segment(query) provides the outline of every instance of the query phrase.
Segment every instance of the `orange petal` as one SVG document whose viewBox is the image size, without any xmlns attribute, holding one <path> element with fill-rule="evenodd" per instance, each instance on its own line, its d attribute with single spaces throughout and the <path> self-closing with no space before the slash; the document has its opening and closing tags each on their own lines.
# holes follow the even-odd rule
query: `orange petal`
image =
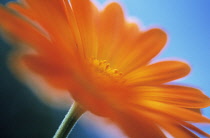
<svg viewBox="0 0 210 138">
<path fill-rule="evenodd" d="M 70 0 L 72 8 L 73 13 L 76 20 L 77 25 L 79 32 L 80 39 L 81 43 L 79 42 L 77 43 L 80 48 L 81 46 L 82 54 L 86 57 L 93 58 L 90 56 L 95 56 L 96 54 L 98 44 L 97 42 L 95 25 L 98 15 L 98 9 L 89 1 L 91 0 Z"/>
<path fill-rule="evenodd" d="M 109 58 L 111 65 L 115 68 L 119 69 L 124 72 L 127 69 L 121 68 L 121 63 L 127 58 L 125 57 L 130 53 L 128 52 L 133 50 L 131 49 L 134 49 L 138 51 L 139 47 L 135 47 L 133 44 L 143 32 L 140 32 L 138 25 L 135 23 L 127 23 L 123 26 L 126 27 L 120 31 L 118 31 L 119 35 L 118 33 L 119 36 L 110 38 L 111 39 L 115 39 L 113 40 L 115 45 L 114 46 L 111 42 L 111 47 L 113 45 L 113 49 L 110 49 L 113 51 L 107 52 L 110 56 Z M 115 33 L 113 32 L 114 33 L 110 34 L 111 36 Z M 106 48 L 105 46 L 104 50 Z M 117 26 L 119 26 L 118 24 Z M 125 54 L 126 52 L 126 55 Z"/>
<path fill-rule="evenodd" d="M 129 110 L 129 112 L 135 112 L 134 113 L 139 115 L 140 116 L 145 116 L 149 118 L 151 122 L 153 122 L 157 124 L 162 128 L 168 132 L 172 135 L 177 138 L 196 138 L 199 136 L 197 136 L 193 133 L 190 131 L 194 131 L 204 136 L 209 137 L 209 136 L 210 135 L 203 131 L 191 124 L 179 118 L 177 118 L 173 116 L 169 116 L 165 114 L 158 112 L 157 112 L 150 110 L 140 110 L 137 108 L 133 107 L 132 106 L 131 111 Z"/>
<path fill-rule="evenodd" d="M 135 100 L 131 101 L 135 104 L 139 105 L 139 109 L 144 110 L 152 111 L 153 112 L 157 114 L 159 113 L 169 117 L 172 117 L 180 120 L 193 122 L 196 123 L 210 123 L 210 119 L 207 118 L 198 113 L 191 111 L 187 109 L 185 109 L 171 105 L 159 102 L 153 101 L 143 100 L 139 100 L 137 97 L 137 100 Z"/>
<path fill-rule="evenodd" d="M 159 120 L 156 120 L 157 122 L 160 126 L 161 127 L 168 132 L 175 138 L 200 138 L 195 134 L 191 132 L 191 131 L 184 127 L 180 124 L 177 122 L 174 121 L 176 120 L 165 119 L 164 121 L 164 118 L 159 118 Z"/>
<path fill-rule="evenodd" d="M 161 127 L 167 131 L 175 138 L 199 138 L 199 137 L 184 127 L 179 124 L 172 124 L 168 122 L 167 123 L 163 123 L 162 122 Z"/>
<path fill-rule="evenodd" d="M 128 137 L 133 138 L 166 138 L 166 137 L 162 132 L 158 126 L 157 126 L 152 122 L 145 116 L 136 116 L 135 114 L 119 112 L 114 116 L 111 117 L 111 118 L 123 131 Z"/>
<path fill-rule="evenodd" d="M 127 80 L 127 84 L 132 85 L 138 85 L 136 86 L 145 85 L 153 85 L 160 84 L 172 81 L 183 77 L 187 75 L 190 71 L 190 67 L 185 63 L 177 61 L 163 61 L 151 65 L 145 66 L 134 71 L 130 73 L 125 76 L 125 80 Z"/>
<path fill-rule="evenodd" d="M 68 90 L 68 81 L 69 71 L 67 67 L 65 68 L 63 68 L 61 64 L 59 65 L 57 65 L 61 62 L 53 62 L 45 59 L 45 58 L 38 56 L 30 55 L 26 55 L 22 57 L 22 62 L 31 70 L 35 73 L 42 76 L 43 78 L 52 84 L 53 84 L 53 87 L 61 89 L 61 88 L 66 90 L 67 88 Z"/>
<path fill-rule="evenodd" d="M 210 106 L 210 98 L 205 95 L 199 90 L 194 88 L 182 86 L 170 85 L 163 85 L 159 86 L 141 86 L 135 89 L 138 91 L 137 96 L 145 100 L 157 101 L 160 102 L 173 105 L 180 107 L 187 108 L 204 108 Z"/>
<path fill-rule="evenodd" d="M 13 9 L 18 11 L 19 13 L 28 18 L 37 22 L 43 28 L 48 32 L 48 34 L 55 45 L 59 45 L 60 46 L 56 49 L 62 49 L 65 51 L 71 51 L 73 50 L 71 49 L 76 47 L 75 41 L 70 27 L 69 26 L 66 11 L 66 5 L 65 5 L 63 0 L 46 0 L 42 1 L 32 0 L 24 0 L 24 3 L 21 3 L 23 8 L 22 9 L 16 5 L 14 4 L 10 4 L 9 7 Z"/>
<path fill-rule="evenodd" d="M 201 109 L 195 108 L 186 108 L 188 109 L 195 112 L 202 114 Z"/>
<path fill-rule="evenodd" d="M 99 45 L 97 58 L 101 60 L 110 60 L 114 57 L 111 56 L 116 53 L 114 49 L 119 49 L 118 41 L 120 40 L 122 35 L 124 35 L 124 33 L 122 32 L 124 28 L 124 22 L 125 24 L 123 11 L 121 7 L 118 3 L 113 2 L 106 6 L 106 8 L 102 11 L 100 15 L 100 19 L 97 26 L 98 26 L 98 35 Z"/>
<path fill-rule="evenodd" d="M 208 138 L 209 136 L 210 138 L 210 134 L 207 133 L 203 131 L 195 126 L 191 124 L 186 122 L 182 122 L 182 124 L 185 128 L 186 127 L 191 130 L 198 133 L 199 134 L 200 134 Z"/>
<path fill-rule="evenodd" d="M 165 119 L 160 119 L 163 120 L 158 122 L 160 123 L 157 123 L 172 135 L 176 138 L 176 137 L 179 138 L 179 137 L 182 138 L 182 137 L 185 138 L 200 138 L 195 134 L 190 131 L 193 131 L 201 135 L 206 137 L 206 138 L 210 136 L 210 135 L 200 129 L 189 123 L 183 121 L 179 121 L 181 122 L 171 119 L 173 120 L 168 119 L 168 121 L 162 121 Z"/>
<path fill-rule="evenodd" d="M 18 13 L 16 14 L 24 15 L 26 17 L 31 18 L 29 19 L 34 21 L 37 20 L 35 15 L 27 9 L 26 9 L 24 5 L 25 5 L 23 1 L 23 3 L 13 2 L 9 2 L 8 4 L 7 2 L 7 7 L 11 9 L 12 10 L 16 11 Z"/>
<path fill-rule="evenodd" d="M 162 30 L 154 28 L 143 33 L 140 33 L 136 41 L 135 41 L 128 46 L 127 47 L 123 52 L 121 59 L 121 61 L 117 64 L 121 63 L 120 64 L 118 69 L 123 71 L 126 74 L 135 69 L 140 67 L 141 66 L 146 64 L 147 63 L 159 53 L 165 45 L 167 40 L 167 35 Z"/>
<path fill-rule="evenodd" d="M 40 30 L 33 25 L 29 23 L 25 20 L 19 16 L 16 15 L 7 9 L 3 7 L 0 7 L 0 16 L 5 18 L 0 18 L 0 26 L 2 26 L 5 31 L 23 43 L 29 44 L 31 46 L 36 50 L 41 53 L 47 55 L 45 54 L 49 55 L 52 54 L 53 50 L 54 50 L 52 44 L 44 34 L 46 34 Z M 50 51 L 52 52 L 49 52 Z"/>
</svg>

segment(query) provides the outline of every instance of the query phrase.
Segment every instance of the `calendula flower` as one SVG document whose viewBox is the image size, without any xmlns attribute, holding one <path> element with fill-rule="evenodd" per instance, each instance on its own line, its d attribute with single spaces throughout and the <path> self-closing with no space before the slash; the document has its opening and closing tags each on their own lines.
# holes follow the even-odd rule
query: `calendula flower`
<svg viewBox="0 0 210 138">
<path fill-rule="evenodd" d="M 108 118 L 118 126 L 129 138 L 165 138 L 163 131 L 167 131 L 173 136 L 177 138 L 197 138 L 197 134 L 208 137 L 210 136 L 191 123 L 210 123 L 210 120 L 202 115 L 198 110 L 210 106 L 210 99 L 199 90 L 191 87 L 169 84 L 168 82 L 174 81 L 187 75 L 190 71 L 190 67 L 185 62 L 170 60 L 151 63 L 151 60 L 162 50 L 166 43 L 167 39 L 166 33 L 162 30 L 157 28 L 146 30 L 139 29 L 137 24 L 126 20 L 121 7 L 118 3 L 114 2 L 107 5 L 104 9 L 100 10 L 89 0 L 22 0 L 18 2 L 11 2 L 6 7 L 0 6 L 0 25 L 4 32 L 16 41 L 13 41 L 16 46 L 14 52 L 11 56 L 13 67 L 23 73 L 29 71 L 41 77 L 52 87 L 62 90 L 68 90 L 73 98 L 82 108 L 100 116 Z"/>
</svg>

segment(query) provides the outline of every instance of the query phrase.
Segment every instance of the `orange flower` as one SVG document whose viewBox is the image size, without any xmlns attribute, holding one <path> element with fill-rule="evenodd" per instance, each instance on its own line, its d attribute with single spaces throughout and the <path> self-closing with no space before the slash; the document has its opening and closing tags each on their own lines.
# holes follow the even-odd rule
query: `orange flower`
<svg viewBox="0 0 210 138">
<path fill-rule="evenodd" d="M 198 112 L 200 108 L 208 107 L 210 104 L 210 99 L 197 89 L 189 87 L 168 84 L 168 82 L 184 77 L 190 72 L 190 67 L 185 63 L 178 61 L 163 61 L 151 64 L 151 60 L 159 53 L 164 46 L 167 40 L 167 35 L 161 30 L 156 28 L 145 31 L 139 29 L 137 24 L 126 21 L 121 8 L 119 4 L 114 2 L 109 4 L 101 11 L 92 3 L 88 0 L 48 0 L 23 0 L 18 3 L 13 2 L 8 4 L 7 7 L 0 7 L 0 16 L 5 18 L 0 18 L 0 25 L 6 33 L 13 37 L 17 46 L 12 57 L 17 69 L 23 71 L 29 70 L 40 76 L 53 87 L 59 89 L 69 91 L 74 100 L 93 113 L 108 118 L 119 126 L 128 137 L 135 138 L 165 138 L 163 129 L 172 135 L 177 138 L 190 138 L 199 137 L 191 131 L 196 132 L 206 137 L 210 136 L 190 123 L 210 123 L 209 119 L 204 117 Z"/>
</svg>

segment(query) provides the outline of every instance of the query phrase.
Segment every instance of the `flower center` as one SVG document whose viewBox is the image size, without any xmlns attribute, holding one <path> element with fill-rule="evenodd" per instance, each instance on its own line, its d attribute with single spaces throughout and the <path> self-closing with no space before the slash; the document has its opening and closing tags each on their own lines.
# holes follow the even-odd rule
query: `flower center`
<svg viewBox="0 0 210 138">
<path fill-rule="evenodd" d="M 111 68 L 109 63 L 105 60 L 91 59 L 90 62 L 91 60 L 90 64 L 91 63 L 94 70 L 96 72 L 103 75 L 104 76 L 105 76 L 116 79 L 121 78 L 122 74 L 122 72 L 121 72 L 116 69 Z"/>
</svg>

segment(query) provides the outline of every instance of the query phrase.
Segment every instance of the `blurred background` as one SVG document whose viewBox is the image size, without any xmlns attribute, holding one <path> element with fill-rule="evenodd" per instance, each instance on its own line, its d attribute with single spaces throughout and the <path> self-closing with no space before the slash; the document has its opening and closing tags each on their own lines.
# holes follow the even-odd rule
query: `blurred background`
<svg viewBox="0 0 210 138">
<path fill-rule="evenodd" d="M 146 28 L 159 27 L 165 30 L 169 36 L 169 41 L 166 48 L 163 51 L 156 59 L 164 59 L 168 58 L 177 59 L 183 59 L 191 65 L 192 71 L 190 75 L 184 79 L 179 80 L 178 82 L 199 88 L 209 96 L 210 96 L 210 75 L 209 71 L 210 67 L 210 9 L 209 10 L 210 1 L 206 0 L 202 1 L 194 0 L 189 1 L 177 0 L 130 0 L 120 0 L 125 10 L 126 15 L 130 17 L 136 17 L 132 20 L 138 19 L 141 28 Z M 0 100 L 1 104 L 0 121 L 0 137 L 5 138 L 49 138 L 53 136 L 57 128 L 68 110 L 55 108 L 49 106 L 43 103 L 32 93 L 30 89 L 15 78 L 7 67 L 7 55 L 10 50 L 10 46 L 0 37 L 0 94 L 1 92 Z M 83 125 L 80 120 L 69 137 L 72 138 L 112 138 L 108 131 L 99 129 L 93 124 L 89 124 L 88 127 Z M 210 107 L 202 110 L 205 116 L 210 117 Z M 210 129 L 204 126 L 200 126 L 203 130 L 210 133 Z M 10 0 L 0 0 L 0 4 L 4 4 Z M 101 3 L 107 2 L 104 0 L 97 0 Z M 120 135 L 119 138 L 123 138 Z"/>
</svg>

